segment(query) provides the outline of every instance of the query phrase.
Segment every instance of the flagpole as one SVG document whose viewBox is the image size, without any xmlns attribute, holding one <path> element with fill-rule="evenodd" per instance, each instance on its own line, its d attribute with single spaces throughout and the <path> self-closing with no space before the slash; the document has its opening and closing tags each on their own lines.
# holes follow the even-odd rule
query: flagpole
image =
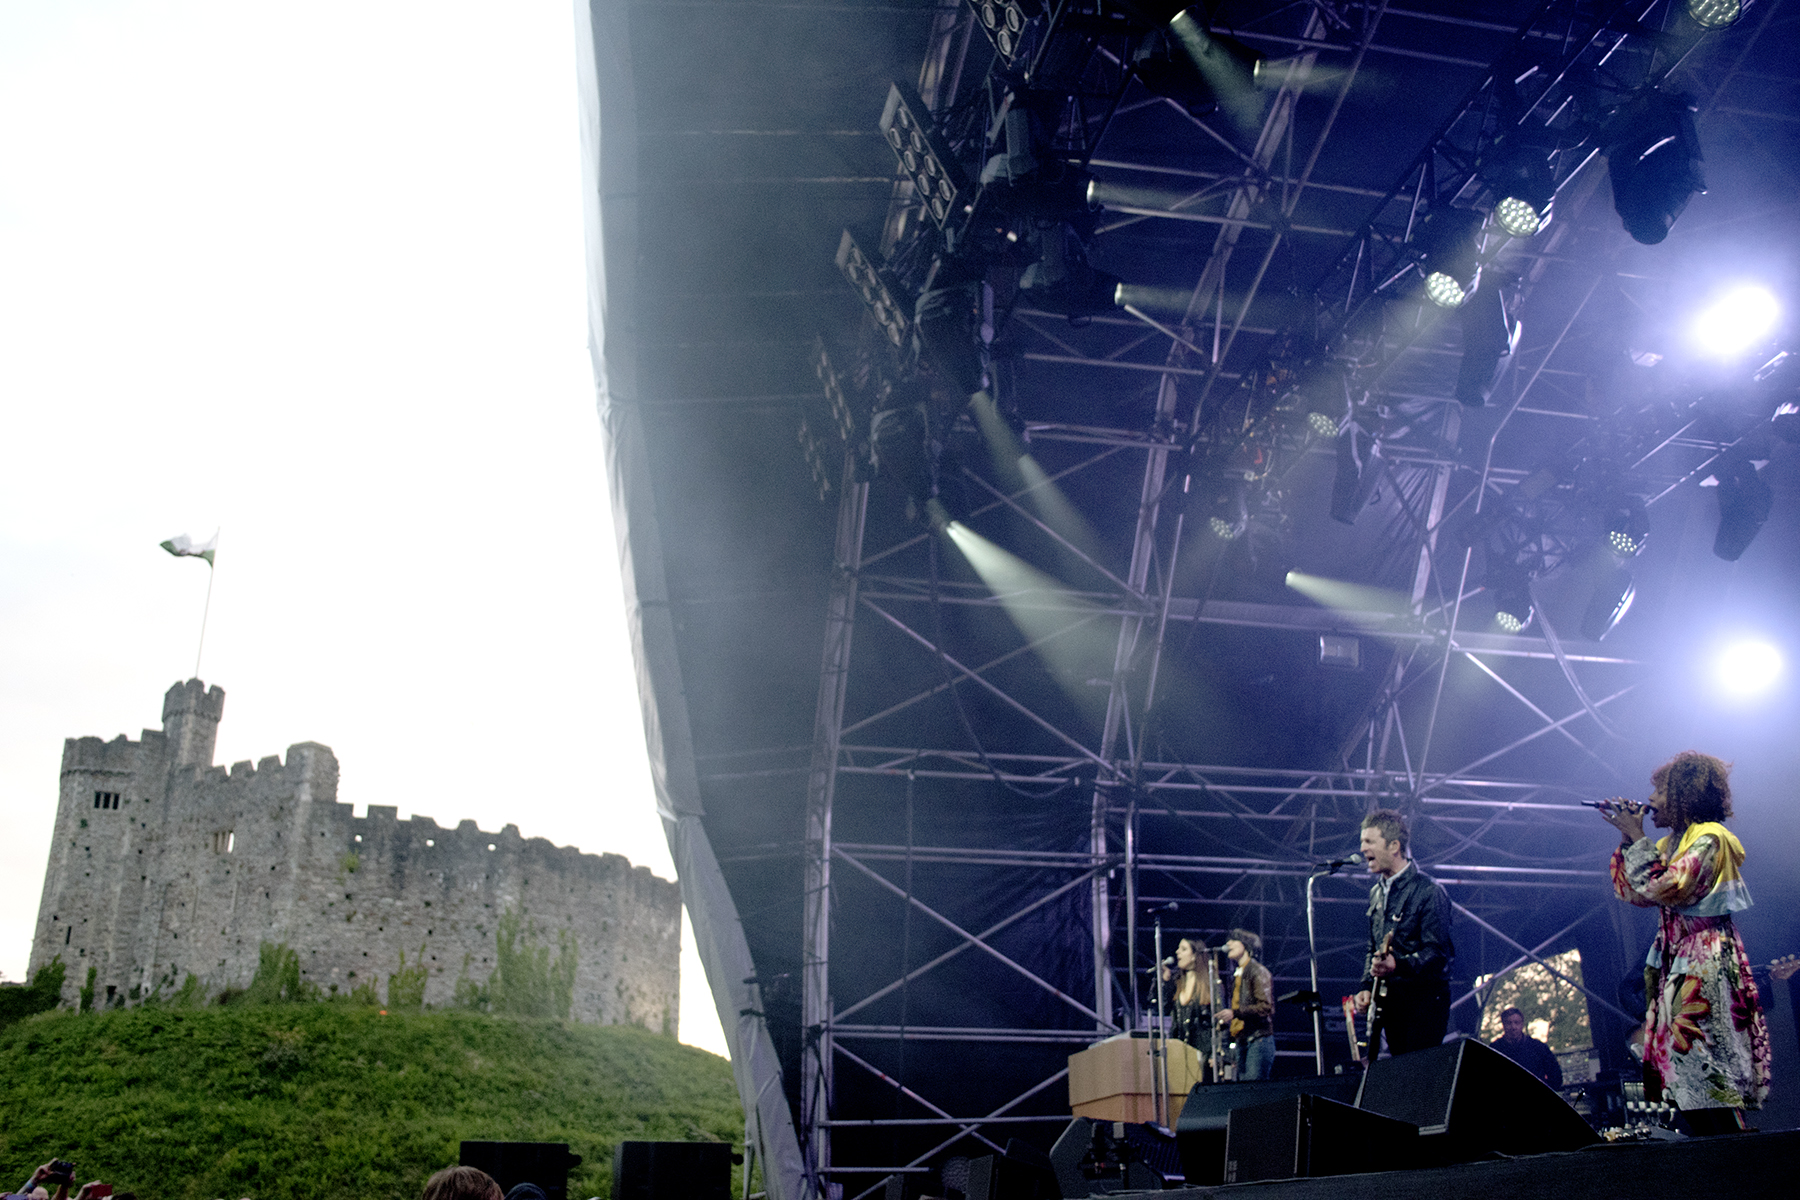
<svg viewBox="0 0 1800 1200">
<path fill-rule="evenodd" d="M 200 679 L 200 665 L 203 652 L 205 631 L 210 608 L 210 596 L 215 568 L 209 561 L 209 581 L 205 603 L 203 607 L 203 616 L 198 647 L 196 657 L 196 664 L 193 676 L 196 680 Z"/>
</svg>

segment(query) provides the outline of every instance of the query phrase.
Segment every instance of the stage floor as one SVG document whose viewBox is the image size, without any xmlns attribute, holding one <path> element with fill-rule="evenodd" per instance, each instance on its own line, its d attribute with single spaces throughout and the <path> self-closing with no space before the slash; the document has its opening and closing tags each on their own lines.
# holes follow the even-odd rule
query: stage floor
<svg viewBox="0 0 1800 1200">
<path fill-rule="evenodd" d="M 1398 1170 L 1352 1175 L 1114 1195 L 1156 1196 L 1166 1200 L 1364 1200 L 1501 1200 L 1648 1200 L 1659 1195 L 1723 1197 L 1739 1200 L 1788 1200 L 1800 1194 L 1796 1172 L 1800 1159 L 1800 1131 L 1729 1135 L 1672 1142 L 1605 1144 L 1574 1152 L 1411 1171 Z"/>
</svg>

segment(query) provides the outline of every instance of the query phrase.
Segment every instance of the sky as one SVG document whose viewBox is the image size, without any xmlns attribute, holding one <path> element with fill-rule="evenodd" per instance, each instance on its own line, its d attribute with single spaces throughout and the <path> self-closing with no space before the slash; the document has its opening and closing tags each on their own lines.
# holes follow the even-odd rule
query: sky
<svg viewBox="0 0 1800 1200">
<path fill-rule="evenodd" d="M 173 535 L 220 536 L 199 676 L 228 693 L 215 761 L 257 760 L 309 739 L 332 746 L 341 764 L 340 801 L 523 833 L 627 858 L 669 879 L 674 870 L 655 811 L 628 648 L 587 344 L 573 15 L 569 0 L 272 4 L 192 0 L 0 4 L 0 392 L 0 870 L 0 975 L 24 976 L 48 850 L 64 737 L 131 735 L 159 726 L 162 693 L 195 673 L 209 569 L 158 548 Z M 724 1043 L 684 920 L 682 1040 L 724 1054 Z"/>
</svg>

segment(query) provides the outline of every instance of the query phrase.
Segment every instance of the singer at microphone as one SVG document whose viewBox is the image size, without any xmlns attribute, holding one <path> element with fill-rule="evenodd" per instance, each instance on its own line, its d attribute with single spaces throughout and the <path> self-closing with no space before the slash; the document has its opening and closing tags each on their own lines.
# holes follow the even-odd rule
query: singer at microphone
<svg viewBox="0 0 1800 1200">
<path fill-rule="evenodd" d="M 1194 1047 L 1203 1061 L 1211 1057 L 1213 1026 L 1212 1018 L 1212 957 L 1196 939 L 1181 938 L 1173 958 L 1165 959 L 1160 968 L 1161 983 L 1171 1016 L 1170 1037 Z"/>
</svg>

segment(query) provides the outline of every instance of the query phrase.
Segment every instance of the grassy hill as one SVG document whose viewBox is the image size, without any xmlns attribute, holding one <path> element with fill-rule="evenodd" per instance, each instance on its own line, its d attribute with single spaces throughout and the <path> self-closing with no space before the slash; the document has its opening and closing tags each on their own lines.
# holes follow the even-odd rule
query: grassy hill
<svg viewBox="0 0 1800 1200">
<path fill-rule="evenodd" d="M 148 1007 L 97 1013 L 51 1011 L 0 1030 L 0 1190 L 14 1188 L 38 1164 L 55 1155 L 77 1161 L 81 1179 L 102 1178 L 149 1200 L 252 1196 L 259 1200 L 355 1196 L 360 1200 L 416 1200 L 431 1171 L 456 1161 L 461 1139 L 564 1141 L 586 1161 L 570 1176 L 570 1197 L 611 1196 L 611 1150 L 617 1140 L 742 1140 L 742 1115 L 726 1060 L 635 1027 L 603 1027 L 457 1011 L 382 1014 L 367 1005 L 330 1002 L 178 1009 Z"/>
</svg>

